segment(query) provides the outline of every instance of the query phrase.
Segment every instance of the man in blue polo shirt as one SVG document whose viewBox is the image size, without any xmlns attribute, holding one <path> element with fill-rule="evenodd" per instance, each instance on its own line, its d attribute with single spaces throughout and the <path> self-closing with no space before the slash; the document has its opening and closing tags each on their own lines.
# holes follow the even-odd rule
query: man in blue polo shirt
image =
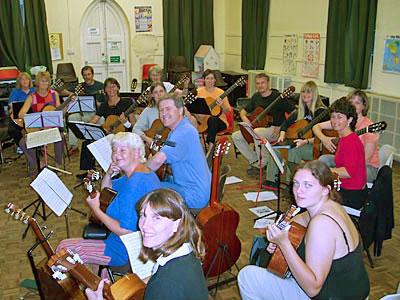
<svg viewBox="0 0 400 300">
<path fill-rule="evenodd" d="M 211 174 L 207 164 L 197 129 L 193 125 L 193 117 L 185 110 L 182 98 L 176 95 L 169 94 L 158 101 L 157 106 L 159 110 L 159 115 L 163 125 L 171 130 L 167 140 L 176 144 L 174 147 L 166 145 L 150 159 L 147 165 L 150 169 L 156 170 L 165 163 L 170 163 L 173 174 L 173 178 L 172 182 L 161 182 L 162 188 L 171 188 L 177 191 L 185 200 L 188 207 L 194 211 L 198 211 L 207 205 L 210 197 L 211 183 Z"/>
</svg>

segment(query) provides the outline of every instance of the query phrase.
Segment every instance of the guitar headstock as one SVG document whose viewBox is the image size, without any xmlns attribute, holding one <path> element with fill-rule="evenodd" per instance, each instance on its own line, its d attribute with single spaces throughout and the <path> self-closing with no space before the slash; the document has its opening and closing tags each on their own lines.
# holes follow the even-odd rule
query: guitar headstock
<svg viewBox="0 0 400 300">
<path fill-rule="evenodd" d="M 338 173 L 334 172 L 333 171 L 334 182 L 334 186 L 332 187 L 338 191 L 340 191 L 341 187 L 340 188 L 341 184 L 340 178 Z"/>
<path fill-rule="evenodd" d="M 291 226 L 289 222 L 290 222 L 290 218 L 291 219 L 300 212 L 300 207 L 294 206 L 296 205 L 291 205 L 285 214 L 281 214 L 276 222 L 277 227 L 281 229 L 282 230 L 289 231 Z"/>
<path fill-rule="evenodd" d="M 62 280 L 68 277 L 64 273 L 68 272 L 77 266 L 77 264 L 83 264 L 83 262 L 77 253 L 74 253 L 73 251 L 63 248 L 49 258 L 47 265 L 53 272 L 52 277 L 57 280 Z"/>
<path fill-rule="evenodd" d="M 150 89 L 149 89 L 145 91 L 137 98 L 136 102 L 138 105 L 141 104 L 146 104 L 146 106 L 151 98 L 151 96 Z"/>
<path fill-rule="evenodd" d="M 55 90 L 53 89 L 57 89 L 64 85 L 64 81 L 62 79 L 58 79 L 51 85 L 50 89 Z"/>
<path fill-rule="evenodd" d="M 366 132 L 370 133 L 374 133 L 378 132 L 383 131 L 387 128 L 387 123 L 384 121 L 380 121 L 382 122 L 379 122 L 372 124 L 368 126 Z"/>
<path fill-rule="evenodd" d="M 191 91 L 189 91 L 187 95 L 183 98 L 184 105 L 190 104 L 197 100 L 197 96 L 196 94 L 198 93 L 194 93 Z"/>
<path fill-rule="evenodd" d="M 294 86 L 290 86 L 284 90 L 281 94 L 281 98 L 283 99 L 287 97 L 292 95 L 295 91 L 295 87 Z"/>
<path fill-rule="evenodd" d="M 228 154 L 231 144 L 226 136 L 223 136 L 218 139 L 214 152 L 214 158 L 216 157 L 220 157 L 221 159 L 224 155 Z"/>
<path fill-rule="evenodd" d="M 84 89 L 83 85 L 84 84 L 80 83 L 75 87 L 73 94 L 74 92 L 74 95 L 79 95 Z"/>
<path fill-rule="evenodd" d="M 134 78 L 135 79 L 132 79 L 131 86 L 131 90 L 133 93 L 136 89 L 138 80 L 136 79 L 138 78 Z"/>
<path fill-rule="evenodd" d="M 5 212 L 15 219 L 16 220 L 18 220 L 24 223 L 24 224 L 28 224 L 29 222 L 32 218 L 23 211 L 22 208 L 19 208 L 15 205 L 11 203 L 7 203 L 5 206 Z"/>
<path fill-rule="evenodd" d="M 102 179 L 102 177 L 99 171 L 91 170 L 90 170 L 87 175 L 85 179 L 84 178 L 84 183 L 85 187 L 90 194 L 94 192 L 95 191 L 94 182 L 98 181 Z"/>
<path fill-rule="evenodd" d="M 185 81 L 190 78 L 190 73 L 185 73 L 183 77 L 179 80 L 178 81 L 175 85 L 176 86 L 180 86 L 180 85 L 184 84 Z"/>
<path fill-rule="evenodd" d="M 241 86 L 245 85 L 247 80 L 245 76 L 241 76 L 235 83 L 234 85 L 237 86 Z"/>
</svg>

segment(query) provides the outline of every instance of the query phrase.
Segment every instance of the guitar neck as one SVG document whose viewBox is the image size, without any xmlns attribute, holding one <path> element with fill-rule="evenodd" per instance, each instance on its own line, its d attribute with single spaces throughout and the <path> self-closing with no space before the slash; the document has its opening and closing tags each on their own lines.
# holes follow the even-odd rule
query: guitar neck
<svg viewBox="0 0 400 300">
<path fill-rule="evenodd" d="M 253 123 L 257 123 L 261 121 L 265 116 L 266 115 L 271 111 L 281 98 L 282 100 L 281 93 L 268 107 L 264 109 L 264 111 L 259 114 L 254 120 Z"/>
<path fill-rule="evenodd" d="M 29 217 L 29 222 L 36 236 L 40 242 L 44 249 L 48 258 L 52 258 L 50 257 L 55 253 L 45 236 L 42 230 L 35 219 L 31 217 Z"/>
<path fill-rule="evenodd" d="M 330 113 L 330 109 L 328 108 L 311 121 L 307 126 L 300 130 L 297 134 L 298 138 L 302 138 L 306 132 L 307 133 L 310 129 L 312 129 L 313 126 L 318 123 L 325 117 Z"/>
<path fill-rule="evenodd" d="M 238 84 L 234 83 L 236 84 L 234 84 L 229 88 L 221 95 L 220 94 L 219 98 L 223 99 L 229 95 L 238 85 Z M 217 104 L 217 101 L 215 100 L 209 105 L 211 111 Z"/>
<path fill-rule="evenodd" d="M 175 92 L 178 88 L 180 86 L 181 86 L 188 77 L 188 75 L 185 75 L 184 77 L 179 80 L 169 92 L 171 94 Z"/>
</svg>

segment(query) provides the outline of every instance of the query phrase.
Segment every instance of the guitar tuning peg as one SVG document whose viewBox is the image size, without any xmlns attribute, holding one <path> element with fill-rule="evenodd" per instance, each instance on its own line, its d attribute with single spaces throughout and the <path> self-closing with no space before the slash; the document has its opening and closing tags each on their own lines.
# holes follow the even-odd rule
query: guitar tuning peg
<svg viewBox="0 0 400 300">
<path fill-rule="evenodd" d="M 26 225 L 28 224 L 28 219 L 27 218 L 23 218 L 22 222 Z"/>
<path fill-rule="evenodd" d="M 14 215 L 14 219 L 17 220 L 20 218 L 20 213 L 18 212 L 17 211 Z"/>
<path fill-rule="evenodd" d="M 75 260 L 71 257 L 68 256 L 66 259 L 69 263 L 74 264 L 75 264 Z"/>
<path fill-rule="evenodd" d="M 11 210 L 8 206 L 6 209 L 5 207 L 5 212 L 8 214 L 10 214 Z"/>
</svg>

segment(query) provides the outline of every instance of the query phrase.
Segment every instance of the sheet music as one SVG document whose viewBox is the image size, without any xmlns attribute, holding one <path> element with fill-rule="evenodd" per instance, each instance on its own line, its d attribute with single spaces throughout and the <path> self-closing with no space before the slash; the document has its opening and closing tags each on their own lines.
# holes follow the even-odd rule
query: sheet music
<svg viewBox="0 0 400 300">
<path fill-rule="evenodd" d="M 107 172 L 112 161 L 111 154 L 112 156 L 111 139 L 115 135 L 111 134 L 109 135 L 104 137 L 88 145 L 88 148 L 91 152 L 104 171 Z"/>
<path fill-rule="evenodd" d="M 268 218 L 264 218 L 256 220 L 255 224 L 254 224 L 253 228 L 257 229 L 261 228 L 265 228 L 269 225 L 274 223 L 275 222 L 274 219 Z"/>
<path fill-rule="evenodd" d="M 129 256 L 129 258 L 133 273 L 137 274 L 141 279 L 151 276 L 153 267 L 155 263 L 149 259 L 145 265 L 138 257 L 140 253 L 142 246 L 142 240 L 141 231 L 135 232 L 120 236 L 120 237 L 126 248 Z"/>
<path fill-rule="evenodd" d="M 44 111 L 42 112 L 33 113 L 25 114 L 24 116 L 24 120 L 26 128 L 32 128 L 55 127 L 64 127 L 63 111 Z"/>
<path fill-rule="evenodd" d="M 258 216 L 256 217 L 261 217 L 269 213 L 272 213 L 273 211 L 273 210 L 266 206 L 259 206 L 261 207 L 257 207 L 249 208 L 250 211 L 256 215 Z M 269 218 L 277 216 L 275 215 L 277 214 L 268 216 Z"/>
<path fill-rule="evenodd" d="M 91 112 L 95 111 L 95 100 L 94 96 L 77 96 L 75 100 L 69 103 L 67 110 L 67 113 L 71 113 L 84 112 Z"/>
<path fill-rule="evenodd" d="M 67 188 L 58 176 L 52 171 L 46 168 L 44 168 L 34 181 L 31 183 L 31 187 L 38 193 L 45 203 L 49 206 L 51 210 L 55 212 L 57 216 L 61 216 L 62 214 L 69 205 L 72 199 L 73 195 Z"/>
<path fill-rule="evenodd" d="M 278 199 L 274 192 L 268 191 L 264 191 L 259 193 L 258 202 L 265 201 L 274 200 Z M 249 192 L 244 194 L 246 200 L 255 202 L 257 197 L 258 192 Z"/>
<path fill-rule="evenodd" d="M 237 124 L 241 125 L 246 128 L 246 129 L 256 140 L 260 140 L 260 137 L 255 133 L 253 129 L 248 123 L 244 122 L 240 122 Z"/>
<path fill-rule="evenodd" d="M 264 144 L 268 151 L 272 157 L 275 163 L 279 170 L 280 170 L 281 174 L 284 174 L 284 170 L 283 167 L 284 163 L 283 161 L 281 162 L 279 158 L 277 156 L 271 145 L 267 140 L 265 144 Z"/>
<path fill-rule="evenodd" d="M 40 146 L 45 145 L 56 142 L 61 141 L 61 136 L 58 128 L 50 128 L 52 129 L 40 130 L 42 131 L 32 132 L 27 134 L 26 143 L 26 145 L 28 149 Z"/>
<path fill-rule="evenodd" d="M 232 184 L 236 183 L 243 182 L 243 180 L 235 176 L 230 176 L 226 178 L 225 185 Z"/>
</svg>

